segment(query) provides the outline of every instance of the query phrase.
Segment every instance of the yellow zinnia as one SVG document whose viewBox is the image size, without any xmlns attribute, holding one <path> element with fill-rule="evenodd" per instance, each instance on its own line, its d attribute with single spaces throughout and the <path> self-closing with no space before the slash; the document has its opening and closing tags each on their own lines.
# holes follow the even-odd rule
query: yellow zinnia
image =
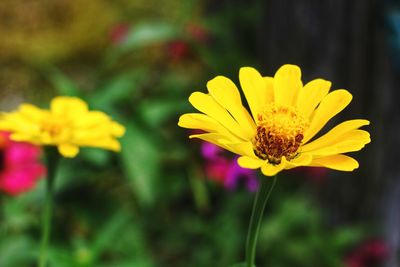
<svg viewBox="0 0 400 267">
<path fill-rule="evenodd" d="M 262 173 L 267 176 L 272 176 L 285 169 L 289 169 L 300 166 L 320 166 L 343 171 L 351 171 L 358 167 L 358 161 L 342 153 L 358 151 L 371 141 L 369 133 L 359 128 L 370 123 L 366 120 L 360 119 L 346 121 L 338 125 L 317 139 L 310 141 L 325 125 L 329 120 L 341 111 L 351 102 L 352 96 L 347 90 L 341 89 L 329 92 L 331 82 L 321 79 L 313 80 L 303 86 L 300 67 L 293 65 L 284 65 L 276 72 L 274 77 L 264 77 L 255 69 L 248 67 L 241 68 L 239 74 L 240 84 L 250 109 L 251 115 L 243 105 L 238 89 L 231 80 L 223 76 L 218 76 L 207 83 L 208 93 L 194 92 L 189 98 L 190 103 L 201 113 L 191 113 L 182 115 L 179 120 L 178 125 L 185 128 L 202 130 L 207 133 L 193 135 L 189 138 L 198 138 L 210 142 L 239 155 L 238 163 L 241 167 L 253 169 L 261 168 Z"/>
<path fill-rule="evenodd" d="M 120 151 L 120 144 L 116 138 L 122 136 L 125 131 L 124 127 L 111 119 L 108 115 L 99 111 L 89 111 L 87 103 L 80 99 L 75 97 L 68 97 L 60 96 L 54 98 L 51 102 L 49 110 L 39 108 L 30 104 L 21 104 L 16 111 L 8 113 L 2 113 L 0 116 L 0 130 L 11 132 L 11 139 L 17 141 L 23 141 L 38 145 L 44 145 L 57 146 L 59 153 L 66 157 L 73 157 L 77 155 L 79 151 L 79 147 L 96 147 L 116 151 Z"/>
</svg>

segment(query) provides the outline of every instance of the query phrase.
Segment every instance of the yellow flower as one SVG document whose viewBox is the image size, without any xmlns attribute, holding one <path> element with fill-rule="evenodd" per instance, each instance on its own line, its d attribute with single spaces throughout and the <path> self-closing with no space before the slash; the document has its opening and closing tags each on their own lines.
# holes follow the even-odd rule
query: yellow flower
<svg viewBox="0 0 400 267">
<path fill-rule="evenodd" d="M 210 142 L 239 155 L 238 163 L 241 167 L 253 169 L 261 168 L 262 173 L 267 176 L 272 176 L 285 169 L 289 169 L 300 166 L 320 166 L 343 171 L 351 171 L 358 167 L 358 161 L 342 153 L 358 151 L 371 141 L 369 133 L 359 128 L 370 123 L 366 120 L 360 119 L 345 121 L 318 138 L 314 138 L 330 119 L 340 112 L 350 103 L 352 96 L 349 92 L 343 89 L 336 90 L 328 93 L 332 82 L 321 79 L 313 80 L 303 86 L 300 67 L 293 65 L 284 65 L 276 72 L 274 77 L 262 77 L 255 69 L 248 67 L 241 68 L 239 74 L 240 84 L 250 109 L 251 115 L 243 105 L 238 89 L 230 79 L 219 75 L 207 83 L 208 93 L 194 92 L 189 98 L 190 103 L 201 113 L 191 113 L 182 115 L 179 120 L 178 125 L 185 128 L 202 130 L 207 133 L 193 135 L 189 138 L 198 138 Z"/>
<path fill-rule="evenodd" d="M 108 115 L 99 111 L 88 111 L 88 105 L 82 100 L 75 97 L 66 97 L 60 96 L 54 98 L 51 102 L 49 110 L 42 109 L 30 104 L 21 104 L 16 111 L 8 113 L 2 113 L 0 117 L 0 130 L 11 131 L 11 139 L 17 141 L 23 141 L 38 145 L 44 145 L 57 146 L 59 153 L 66 157 L 75 157 L 79 151 L 79 147 L 96 147 L 116 151 L 120 151 L 120 144 L 116 138 L 122 136 L 125 131 L 124 127 L 111 119 Z"/>
</svg>

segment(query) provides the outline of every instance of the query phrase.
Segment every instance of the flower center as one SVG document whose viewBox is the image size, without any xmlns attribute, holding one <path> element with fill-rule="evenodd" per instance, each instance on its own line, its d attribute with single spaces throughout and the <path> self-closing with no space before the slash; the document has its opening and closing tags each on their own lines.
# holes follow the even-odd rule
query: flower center
<svg viewBox="0 0 400 267">
<path fill-rule="evenodd" d="M 308 120 L 301 116 L 294 107 L 289 107 L 280 105 L 272 104 L 265 109 L 262 113 L 258 114 L 257 119 L 257 133 L 253 139 L 253 143 L 255 154 L 260 158 L 265 160 L 266 159 L 273 164 L 279 164 L 283 155 L 287 159 L 293 159 L 297 154 L 298 149 L 303 139 L 304 135 L 303 136 L 304 131 L 309 125 Z"/>
<path fill-rule="evenodd" d="M 47 132 L 51 137 L 54 137 L 60 134 L 61 130 L 61 126 L 55 123 L 48 122 L 44 122 L 42 126 L 42 130 L 43 132 Z"/>
<path fill-rule="evenodd" d="M 55 141 L 64 141 L 69 139 L 70 137 L 69 125 L 68 121 L 64 121 L 60 118 L 54 117 L 50 117 L 43 121 L 42 122 L 41 127 L 41 131 L 45 140 L 46 143 L 52 143 Z"/>
</svg>

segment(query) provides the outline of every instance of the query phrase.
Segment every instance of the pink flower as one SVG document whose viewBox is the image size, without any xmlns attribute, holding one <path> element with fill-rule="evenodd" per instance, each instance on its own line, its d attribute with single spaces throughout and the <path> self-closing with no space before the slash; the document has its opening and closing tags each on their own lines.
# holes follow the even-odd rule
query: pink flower
<svg viewBox="0 0 400 267">
<path fill-rule="evenodd" d="M 226 178 L 230 164 L 230 162 L 226 159 L 220 158 L 213 161 L 207 161 L 205 165 L 205 172 L 207 177 L 223 185 Z"/>
<path fill-rule="evenodd" d="M 110 39 L 112 44 L 119 44 L 124 41 L 129 31 L 130 26 L 126 23 L 121 23 L 116 25 L 110 30 L 109 37 Z"/>
<path fill-rule="evenodd" d="M 14 196 L 30 190 L 34 188 L 38 180 L 45 175 L 46 171 L 45 166 L 39 162 L 41 152 L 39 147 L 26 143 L 13 141 L 9 139 L 9 134 L 4 132 L 0 132 L 0 191 L 3 191 L 8 194 Z"/>
<path fill-rule="evenodd" d="M 186 30 L 190 37 L 198 43 L 206 44 L 209 40 L 210 39 L 210 35 L 206 28 L 205 28 L 201 25 L 197 23 L 190 23 L 186 26 Z"/>
<path fill-rule="evenodd" d="M 373 240 L 362 244 L 353 251 L 345 260 L 345 267 L 372 267 L 379 266 L 385 262 L 388 258 L 389 254 L 389 249 L 387 244 L 380 240 Z"/>
<path fill-rule="evenodd" d="M 202 155 L 205 160 L 205 172 L 208 177 L 213 180 L 223 185 L 226 189 L 231 191 L 235 190 L 238 186 L 240 182 L 244 183 L 248 191 L 253 192 L 257 190 L 258 185 L 258 181 L 254 170 L 241 168 L 237 163 L 237 157 L 233 158 L 227 158 L 222 154 L 223 150 L 217 146 L 213 144 L 207 142 L 203 142 L 201 147 L 201 151 Z"/>
<path fill-rule="evenodd" d="M 176 40 L 169 42 L 167 45 L 167 51 L 170 58 L 175 61 L 180 61 L 186 58 L 187 58 L 190 53 L 190 48 L 187 42 L 186 42 L 182 40 Z"/>
</svg>

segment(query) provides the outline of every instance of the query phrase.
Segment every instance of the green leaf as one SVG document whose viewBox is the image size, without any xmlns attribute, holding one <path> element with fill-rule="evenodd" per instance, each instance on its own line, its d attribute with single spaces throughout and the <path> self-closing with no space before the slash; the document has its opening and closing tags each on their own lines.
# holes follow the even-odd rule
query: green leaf
<svg viewBox="0 0 400 267">
<path fill-rule="evenodd" d="M 113 246 L 114 243 L 117 239 L 118 233 L 124 232 L 121 230 L 128 220 L 129 219 L 126 213 L 120 212 L 112 216 L 110 220 L 106 222 L 102 229 L 98 231 L 98 234 L 92 248 L 93 257 L 97 257 L 107 249 Z"/>
<path fill-rule="evenodd" d="M 96 148 L 84 148 L 86 149 L 82 149 L 82 151 L 80 153 L 81 158 L 84 158 L 91 162 L 93 164 L 99 167 L 104 166 L 107 164 L 110 158 L 110 152 Z"/>
<path fill-rule="evenodd" d="M 139 87 L 138 84 L 141 84 L 141 80 L 145 77 L 145 71 L 142 69 L 137 69 L 137 70 L 122 74 L 112 78 L 99 88 L 90 96 L 89 101 L 92 107 L 98 108 L 104 110 L 105 107 L 111 106 L 117 102 L 123 100 L 127 99 L 132 98 L 132 93 Z"/>
<path fill-rule="evenodd" d="M 204 175 L 201 170 L 200 166 L 196 165 L 193 165 L 189 170 L 189 180 L 193 195 L 196 205 L 199 210 L 207 210 L 209 207 L 209 198 L 207 189 L 205 183 Z"/>
<path fill-rule="evenodd" d="M 160 155 L 158 147 L 152 141 L 148 132 L 141 129 L 132 123 L 125 123 L 127 131 L 125 135 L 121 140 L 122 150 L 121 152 L 123 168 L 132 185 L 132 188 L 138 198 L 141 205 L 151 205 L 154 201 L 157 194 L 154 192 L 156 187 L 155 180 L 159 175 L 159 155 Z"/>
<path fill-rule="evenodd" d="M 22 236 L 19 237 L 7 236 L 7 238 L 1 241 L 0 244 L 1 257 L 0 258 L 0 266 L 5 267 L 24 266 L 28 266 L 30 261 L 31 262 L 36 259 L 35 255 L 37 251 L 36 250 L 33 242 L 27 238 Z"/>
<path fill-rule="evenodd" d="M 145 260 L 139 259 L 130 259 L 132 260 L 120 261 L 113 263 L 113 266 L 124 267 L 131 267 L 133 266 L 138 267 L 152 267 L 155 265 L 150 262 Z M 108 264 L 101 264 L 96 267 L 110 267 L 110 265 Z"/>
<path fill-rule="evenodd" d="M 363 239 L 367 235 L 365 229 L 354 227 L 342 227 L 336 231 L 334 236 L 333 237 L 332 243 L 333 247 L 338 248 L 342 248 L 353 245 Z"/>
<path fill-rule="evenodd" d="M 165 22 L 149 22 L 136 25 L 129 31 L 125 39 L 120 43 L 119 48 L 124 51 L 131 50 L 144 47 L 150 45 L 156 44 L 177 38 L 179 33 L 177 28 L 173 25 Z"/>
<path fill-rule="evenodd" d="M 74 266 L 79 267 L 85 267 L 89 265 L 80 264 L 81 262 L 80 257 L 82 257 L 81 255 L 77 255 L 76 251 L 72 252 L 70 248 L 66 249 L 58 247 L 53 244 L 49 247 L 49 266 L 66 267 Z"/>
<path fill-rule="evenodd" d="M 247 264 L 245 263 L 238 263 L 231 266 L 232 267 L 247 267 Z M 256 267 L 254 264 L 253 267 Z"/>
<path fill-rule="evenodd" d="M 182 110 L 186 109 L 187 103 L 183 101 L 179 101 L 171 100 L 170 101 L 164 100 L 152 100 L 150 101 L 145 101 L 141 103 L 139 109 L 143 118 L 143 120 L 147 122 L 149 126 L 155 128 L 160 126 L 168 120 L 175 117 L 178 118 L 178 115 L 182 113 Z"/>
<path fill-rule="evenodd" d="M 80 92 L 78 88 L 74 82 L 62 72 L 58 69 L 54 67 L 49 69 L 47 75 L 50 82 L 54 87 L 59 95 L 70 96 L 79 96 Z"/>
</svg>

